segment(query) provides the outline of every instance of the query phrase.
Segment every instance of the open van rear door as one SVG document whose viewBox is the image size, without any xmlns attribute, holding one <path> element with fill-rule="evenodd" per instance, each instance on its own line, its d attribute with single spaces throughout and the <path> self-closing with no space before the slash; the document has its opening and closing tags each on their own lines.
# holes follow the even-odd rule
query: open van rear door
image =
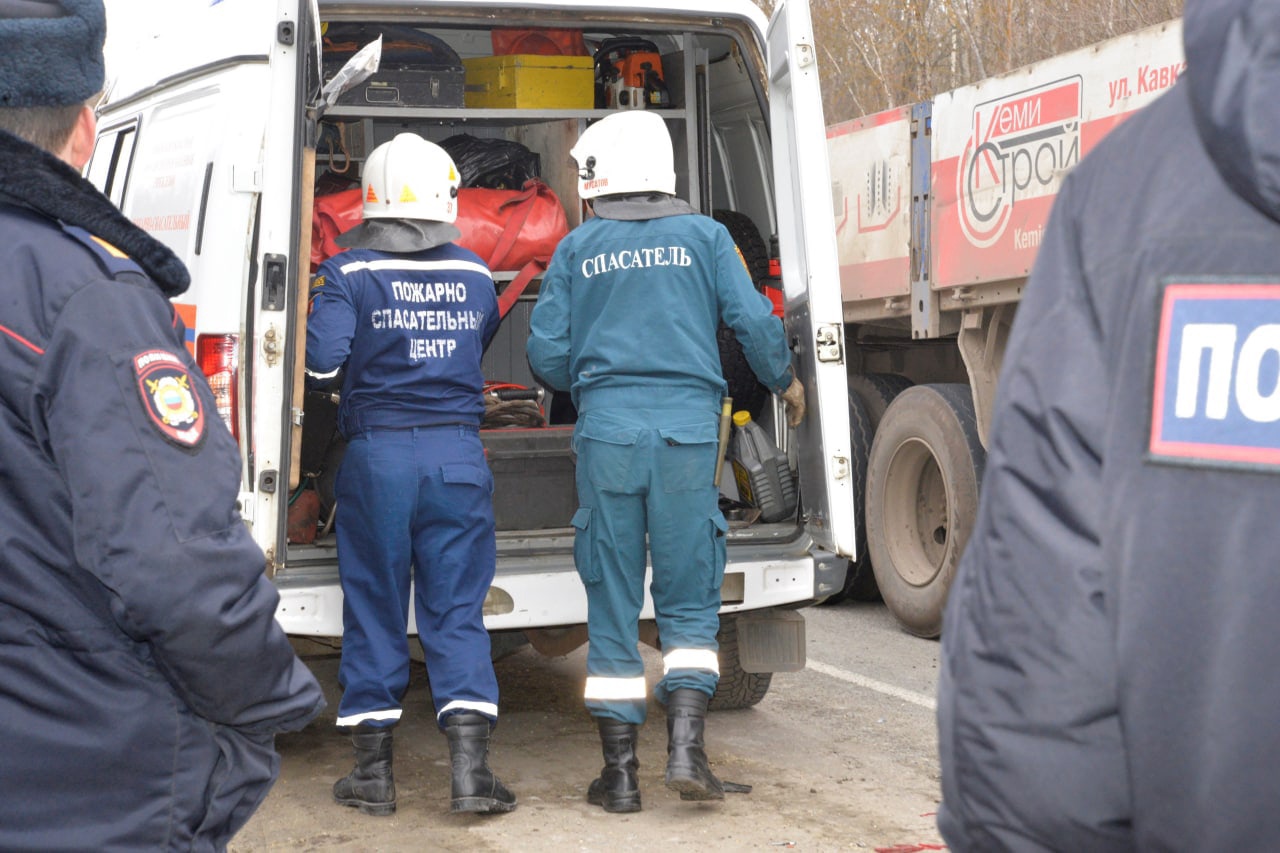
<svg viewBox="0 0 1280 853">
<path fill-rule="evenodd" d="M 299 168 L 295 142 L 301 134 L 300 81 L 305 57 L 299 53 L 315 21 L 314 0 L 222 0 L 157 15 L 137 42 L 145 60 L 123 63 L 101 108 L 98 143 L 90 169 L 127 216 L 175 252 L 191 272 L 192 286 L 173 303 L 187 330 L 188 344 L 216 395 L 219 413 L 238 437 L 242 453 L 241 513 L 270 562 L 284 544 L 287 492 L 281 478 L 287 464 L 283 418 L 268 415 L 288 411 L 290 325 L 295 300 L 306 303 L 294 286 L 306 261 L 294 255 L 303 210 L 292 194 Z"/>
<path fill-rule="evenodd" d="M 785 0 L 774 10 L 767 32 L 772 147 L 787 334 L 799 376 L 806 388 L 807 415 L 796 432 L 802 507 L 808 531 L 818 546 L 845 556 L 854 556 L 855 523 L 843 327 L 835 233 L 827 189 L 830 185 L 824 119 L 808 0 Z"/>
</svg>

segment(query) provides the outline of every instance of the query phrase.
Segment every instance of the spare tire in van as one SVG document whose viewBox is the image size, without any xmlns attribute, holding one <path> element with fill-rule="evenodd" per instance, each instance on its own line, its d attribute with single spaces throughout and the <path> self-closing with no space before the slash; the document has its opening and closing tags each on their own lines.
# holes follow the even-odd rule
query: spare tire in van
<svg viewBox="0 0 1280 853">
<path fill-rule="evenodd" d="M 747 361 L 741 345 L 732 329 L 722 323 L 718 331 L 718 341 L 723 375 L 728 385 L 728 392 L 734 401 L 734 409 L 749 411 L 753 419 L 758 419 L 770 396 L 769 389 L 759 382 Z M 744 259 L 757 291 L 768 274 L 769 261 L 767 248 L 758 229 L 750 217 L 736 211 L 716 210 L 712 216 L 728 229 Z"/>
</svg>

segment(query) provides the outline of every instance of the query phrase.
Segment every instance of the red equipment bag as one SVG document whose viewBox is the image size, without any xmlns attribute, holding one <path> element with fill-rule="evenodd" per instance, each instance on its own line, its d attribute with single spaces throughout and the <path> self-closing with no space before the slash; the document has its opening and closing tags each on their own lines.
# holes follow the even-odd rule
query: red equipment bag
<svg viewBox="0 0 1280 853">
<path fill-rule="evenodd" d="M 486 261 L 491 270 L 516 270 L 539 257 L 549 260 L 561 238 L 568 232 L 567 218 L 559 199 L 549 186 L 539 180 L 531 179 L 519 190 L 464 188 L 459 191 L 457 226 L 462 233 L 459 244 L 473 251 Z"/>
<path fill-rule="evenodd" d="M 559 241 L 568 231 L 567 217 L 557 195 L 543 181 L 530 179 L 521 190 L 464 188 L 459 191 L 457 226 L 461 232 L 458 244 L 477 253 L 493 271 L 519 270 L 520 274 L 502 292 L 499 299 L 500 315 L 505 315 L 532 278 L 544 271 Z M 333 240 L 362 221 L 362 196 L 359 187 L 316 197 L 313 209 L 311 264 L 313 274 L 325 259 L 345 250 Z"/>
<path fill-rule="evenodd" d="M 558 243 L 568 232 L 567 218 L 559 199 L 549 186 L 539 180 L 530 179 L 521 190 L 462 188 L 459 194 L 459 212 L 456 224 L 462 233 L 459 243 L 484 259 L 491 270 L 520 270 L 519 274 L 501 293 L 499 299 L 500 316 L 505 316 L 531 280 L 545 270 Z"/>
<path fill-rule="evenodd" d="M 354 227 L 362 221 L 362 188 L 358 187 L 318 196 L 314 199 L 310 264 L 311 272 L 315 273 L 324 260 L 345 250 L 333 241 L 336 237 Z"/>
<path fill-rule="evenodd" d="M 494 27 L 491 32 L 492 47 L 494 55 L 524 54 L 530 55 L 556 55 L 579 56 L 590 55 L 586 48 L 582 30 L 546 28 L 514 28 Z"/>
<path fill-rule="evenodd" d="M 319 494 L 313 489 L 305 489 L 289 504 L 287 514 L 287 540 L 289 544 L 312 544 L 316 539 L 320 510 Z"/>
</svg>

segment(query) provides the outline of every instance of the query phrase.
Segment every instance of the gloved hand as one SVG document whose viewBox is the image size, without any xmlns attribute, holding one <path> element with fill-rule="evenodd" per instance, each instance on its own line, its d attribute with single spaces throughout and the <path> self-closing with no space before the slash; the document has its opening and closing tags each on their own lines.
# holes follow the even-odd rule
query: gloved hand
<svg viewBox="0 0 1280 853">
<path fill-rule="evenodd" d="M 781 395 L 786 405 L 786 416 L 789 427 L 795 428 L 803 421 L 805 410 L 804 387 L 798 378 L 793 378 L 789 386 Z"/>
</svg>

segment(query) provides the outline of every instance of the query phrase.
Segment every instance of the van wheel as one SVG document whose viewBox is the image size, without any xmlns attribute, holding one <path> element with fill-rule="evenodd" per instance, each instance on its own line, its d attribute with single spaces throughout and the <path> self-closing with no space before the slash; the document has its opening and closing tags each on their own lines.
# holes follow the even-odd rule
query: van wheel
<svg viewBox="0 0 1280 853">
<path fill-rule="evenodd" d="M 870 561 L 867 555 L 867 537 L 861 509 L 865 503 L 866 476 L 873 431 L 864 404 L 858 396 L 852 393 L 847 396 L 850 428 L 849 468 L 854 488 L 854 506 L 858 516 L 855 532 L 854 546 L 856 557 L 848 561 L 847 573 L 843 587 L 821 604 L 835 604 L 851 598 L 858 601 L 878 601 L 879 595 Z"/>
<path fill-rule="evenodd" d="M 720 676 L 716 691 L 709 701 L 709 710 L 719 711 L 748 708 L 757 704 L 766 696 L 771 683 L 772 673 L 747 673 L 741 667 L 739 652 L 737 621 L 736 616 L 726 615 L 720 618 L 720 627 L 717 635 Z"/>
<path fill-rule="evenodd" d="M 741 345 L 731 328 L 721 324 L 717 334 L 723 375 L 728 385 L 728 392 L 734 401 L 734 409 L 749 411 L 754 419 L 758 419 L 770 395 L 768 389 L 759 382 L 747 361 Z M 712 217 L 726 227 L 742 255 L 754 284 L 759 290 L 762 280 L 768 276 L 768 250 L 758 229 L 748 216 L 732 210 L 715 210 Z"/>
<path fill-rule="evenodd" d="M 947 595 L 959 560 L 976 520 L 979 488 L 986 456 L 978 437 L 971 392 L 964 384 L 932 384 L 915 386 L 902 391 L 887 408 L 871 447 L 866 489 L 866 511 L 868 547 L 877 583 L 888 609 L 909 633 L 928 638 L 940 636 Z"/>
</svg>

